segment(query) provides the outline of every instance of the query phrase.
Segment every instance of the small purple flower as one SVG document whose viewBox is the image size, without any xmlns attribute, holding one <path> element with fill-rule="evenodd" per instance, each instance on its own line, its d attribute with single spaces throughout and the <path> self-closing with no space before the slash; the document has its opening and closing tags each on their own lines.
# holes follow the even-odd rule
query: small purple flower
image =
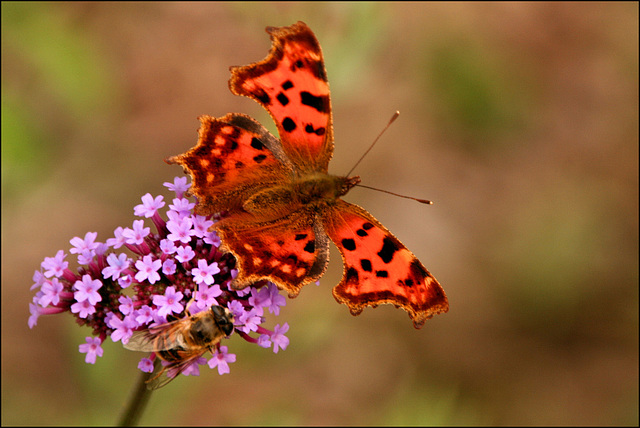
<svg viewBox="0 0 640 428">
<path fill-rule="evenodd" d="M 232 313 L 236 319 L 239 319 L 244 313 L 245 312 L 243 304 L 240 301 L 236 300 L 231 300 L 227 305 L 227 307 Z"/>
<path fill-rule="evenodd" d="M 103 285 L 101 281 L 97 279 L 93 280 L 90 275 L 86 274 L 87 275 L 83 275 L 82 280 L 75 281 L 74 288 L 75 290 L 74 297 L 77 302 L 81 302 L 88 301 L 92 306 L 101 301 L 103 297 L 97 292 Z"/>
<path fill-rule="evenodd" d="M 236 355 L 228 353 L 228 346 L 220 346 L 219 348 L 212 358 L 208 362 L 209 367 L 212 368 L 217 367 L 220 375 L 230 372 L 229 363 L 232 363 L 236 361 Z"/>
<path fill-rule="evenodd" d="M 267 334 L 261 334 L 263 335 L 259 336 L 257 343 L 258 345 L 264 348 L 268 348 L 271 347 L 271 340 L 269 335 Z"/>
<path fill-rule="evenodd" d="M 119 301 L 120 304 L 119 309 L 122 314 L 126 316 L 132 314 L 134 310 L 133 301 L 130 296 L 120 296 Z"/>
<path fill-rule="evenodd" d="M 121 247 L 125 244 L 125 237 L 123 236 L 124 228 L 122 227 L 117 227 L 114 232 L 114 238 L 110 238 L 106 240 L 107 245 L 113 248 L 113 249 L 117 249 Z"/>
<path fill-rule="evenodd" d="M 192 226 L 192 221 L 189 217 L 177 218 L 179 219 L 169 220 L 166 224 L 167 228 L 171 233 L 168 234 L 167 238 L 173 241 L 179 241 L 183 243 L 189 243 L 191 240 L 194 233 Z"/>
<path fill-rule="evenodd" d="M 117 280 L 122 272 L 130 266 L 130 260 L 126 254 L 122 253 L 118 255 L 112 253 L 107 256 L 106 260 L 109 265 L 102 270 L 102 274 L 105 279 L 108 279 L 110 276 L 113 280 Z"/>
<path fill-rule="evenodd" d="M 163 253 L 164 254 L 169 255 L 173 254 L 177 251 L 178 247 L 176 247 L 175 243 L 172 241 L 168 239 L 162 239 L 160 242 L 160 248 Z"/>
<path fill-rule="evenodd" d="M 172 259 L 168 259 L 163 262 L 162 267 L 162 273 L 167 276 L 175 274 L 176 272 L 177 267 L 175 261 Z"/>
<path fill-rule="evenodd" d="M 157 271 L 162 267 L 162 263 L 159 259 L 153 260 L 152 255 L 146 255 L 140 260 L 136 261 L 135 266 L 138 270 L 135 276 L 136 281 L 140 282 L 148 281 L 151 285 L 160 280 L 160 276 Z"/>
<path fill-rule="evenodd" d="M 198 303 L 200 308 L 204 309 L 218 303 L 215 298 L 222 295 L 222 291 L 219 285 L 215 284 L 211 287 L 209 287 L 205 284 L 199 284 L 198 289 L 195 294 L 195 299 Z"/>
<path fill-rule="evenodd" d="M 120 277 L 119 277 L 117 281 L 119 286 L 123 289 L 124 289 L 130 286 L 133 280 L 132 276 L 130 275 L 124 275 Z"/>
<path fill-rule="evenodd" d="M 153 318 L 153 312 L 150 306 L 146 305 L 144 305 L 136 311 L 135 316 L 135 321 L 140 325 L 144 325 L 149 323 L 152 322 Z"/>
<path fill-rule="evenodd" d="M 158 310 L 157 312 L 159 316 L 164 317 L 172 313 L 181 313 L 184 307 L 180 302 L 184 294 L 180 292 L 176 292 L 175 287 L 171 286 L 165 290 L 164 296 L 158 295 L 154 296 L 153 300 L 153 304 L 157 306 Z"/>
<path fill-rule="evenodd" d="M 280 311 L 280 307 L 286 306 L 286 299 L 283 295 L 279 294 L 279 290 L 276 285 L 271 282 L 267 285 L 270 298 L 270 303 L 268 306 L 270 312 L 277 316 L 278 316 Z"/>
<path fill-rule="evenodd" d="M 29 306 L 30 316 L 28 320 L 28 327 L 31 329 L 35 326 L 37 325 L 37 319 L 39 319 L 41 306 L 35 303 L 29 303 Z M 34 300 L 38 300 L 37 295 L 36 297 L 35 295 Z"/>
<path fill-rule="evenodd" d="M 278 353 L 279 349 L 285 350 L 289 344 L 289 340 L 284 334 L 288 331 L 289 327 L 288 323 L 285 322 L 281 327 L 279 324 L 274 327 L 274 331 L 271 337 L 271 341 L 273 344 L 273 349 L 274 353 Z"/>
<path fill-rule="evenodd" d="M 150 234 L 150 228 L 144 226 L 144 220 L 134 220 L 133 225 L 133 229 L 125 228 L 121 235 L 125 238 L 125 243 L 132 245 L 139 245 L 144 242 L 144 238 Z"/>
<path fill-rule="evenodd" d="M 198 215 L 194 215 L 192 220 L 193 222 L 194 236 L 201 238 L 204 238 L 209 229 L 214 223 L 213 221 L 207 219 L 207 217 L 202 216 Z"/>
<path fill-rule="evenodd" d="M 55 277 L 61 277 L 64 271 L 68 267 L 69 263 L 63 259 L 67 256 L 66 255 L 63 250 L 59 250 L 53 258 L 49 257 L 45 257 L 44 263 L 42 261 L 41 267 L 45 269 L 44 276 L 48 278 Z"/>
<path fill-rule="evenodd" d="M 32 279 L 34 283 L 30 288 L 30 290 L 33 290 L 38 288 L 42 286 L 46 280 L 46 279 L 42 272 L 38 270 L 35 270 Z"/>
<path fill-rule="evenodd" d="M 219 247 L 221 243 L 221 241 L 219 237 L 215 232 L 216 231 L 207 231 L 204 235 L 204 239 L 203 239 L 206 244 L 211 245 L 215 247 Z"/>
<path fill-rule="evenodd" d="M 77 259 L 79 264 L 82 265 L 88 266 L 93 260 L 96 255 L 96 254 L 95 250 L 84 250 L 78 255 Z"/>
<path fill-rule="evenodd" d="M 149 193 L 146 193 L 141 199 L 143 203 L 134 207 L 134 215 L 142 217 L 150 218 L 154 216 L 157 211 L 161 208 L 165 206 L 162 195 L 157 196 L 154 200 L 153 196 Z"/>
<path fill-rule="evenodd" d="M 195 203 L 191 202 L 187 199 L 183 198 L 175 198 L 169 208 L 175 212 L 180 216 L 187 216 L 191 214 L 191 212 L 195 206 Z"/>
<path fill-rule="evenodd" d="M 240 325 L 238 329 L 246 333 L 253 331 L 257 331 L 259 324 L 263 323 L 262 312 L 262 308 L 257 308 L 253 307 L 250 311 L 246 311 L 239 317 L 238 321 Z"/>
<path fill-rule="evenodd" d="M 269 291 L 267 287 L 263 287 L 257 290 L 252 288 L 251 292 L 251 297 L 249 297 L 249 303 L 256 308 L 260 308 L 260 316 L 263 312 L 263 308 L 271 305 L 271 299 Z"/>
<path fill-rule="evenodd" d="M 154 369 L 154 363 L 148 358 L 142 358 L 138 364 L 138 368 L 142 371 L 148 373 L 152 373 Z"/>
<path fill-rule="evenodd" d="M 110 327 L 115 330 L 111 333 L 111 339 L 116 342 L 121 340 L 123 344 L 129 343 L 128 342 L 133 333 L 133 329 L 138 326 L 134 319 L 132 315 L 125 316 L 124 319 L 120 319 L 119 317 L 114 315 L 110 319 Z"/>
<path fill-rule="evenodd" d="M 199 376 L 200 373 L 199 366 L 204 364 L 208 361 L 203 357 L 199 357 L 191 364 L 186 367 L 181 373 L 182 375 L 189 376 Z M 167 375 L 170 377 L 174 377 L 178 374 L 175 369 L 168 371 Z"/>
<path fill-rule="evenodd" d="M 38 302 L 39 305 L 43 307 L 47 306 L 51 304 L 58 305 L 60 301 L 60 297 L 63 292 L 64 288 L 62 283 L 57 278 L 53 278 L 53 279 L 45 281 L 41 288 L 42 294 Z"/>
<path fill-rule="evenodd" d="M 103 357 L 103 349 L 101 345 L 102 342 L 100 338 L 96 337 L 86 337 L 86 343 L 79 345 L 79 353 L 86 353 L 85 361 L 86 363 L 95 364 L 97 357 Z"/>
<path fill-rule="evenodd" d="M 85 301 L 77 302 L 71 305 L 70 309 L 72 313 L 77 313 L 80 318 L 86 318 L 90 315 L 96 312 L 95 306 L 87 300 L 83 300 Z"/>
<path fill-rule="evenodd" d="M 182 198 L 184 193 L 190 188 L 190 184 L 187 183 L 187 177 L 176 177 L 173 183 L 167 182 L 163 183 L 164 186 L 176 193 L 177 198 Z"/>
<path fill-rule="evenodd" d="M 194 258 L 196 254 L 190 246 L 182 246 L 177 248 L 176 253 L 176 259 L 182 263 L 185 263 L 189 261 Z"/>
<path fill-rule="evenodd" d="M 217 261 L 210 264 L 208 264 L 206 260 L 200 259 L 198 261 L 198 268 L 194 268 L 191 272 L 193 276 L 195 283 L 199 284 L 203 283 L 209 285 L 213 284 L 214 280 L 213 275 L 214 275 L 220 272 Z"/>
<path fill-rule="evenodd" d="M 70 251 L 71 254 L 81 254 L 84 250 L 93 251 L 99 246 L 99 243 L 96 243 L 95 240 L 97 236 L 97 232 L 87 232 L 84 239 L 77 237 L 71 238 L 70 242 L 73 247 Z"/>
</svg>

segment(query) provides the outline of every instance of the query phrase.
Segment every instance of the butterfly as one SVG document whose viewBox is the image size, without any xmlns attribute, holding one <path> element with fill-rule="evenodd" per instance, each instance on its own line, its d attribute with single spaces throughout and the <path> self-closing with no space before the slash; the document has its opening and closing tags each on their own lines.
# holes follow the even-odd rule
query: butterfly
<svg viewBox="0 0 640 428">
<path fill-rule="evenodd" d="M 231 113 L 219 118 L 201 115 L 198 144 L 186 153 L 168 158 L 167 163 L 181 165 L 192 178 L 191 194 L 197 196 L 196 214 L 227 213 L 212 227 L 220 237 L 222 250 L 232 253 L 236 258 L 238 273 L 231 286 L 239 290 L 260 280 L 269 280 L 293 297 L 297 296 L 303 286 L 316 281 L 324 274 L 329 260 L 329 240 L 337 246 L 343 258 L 343 278 L 332 291 L 336 300 L 347 305 L 353 315 L 359 315 L 365 307 L 387 303 L 405 309 L 417 329 L 436 314 L 448 311 L 448 300 L 441 286 L 416 257 L 386 228 L 366 210 L 340 198 L 360 182 L 359 176 L 345 177 L 328 174 L 328 165 L 333 153 L 334 144 L 329 86 L 320 45 L 311 29 L 303 21 L 287 27 L 266 27 L 273 43 L 270 52 L 264 60 L 245 66 L 231 67 L 230 89 L 232 93 L 251 98 L 264 107 L 276 123 L 279 139 L 251 117 L 238 113 Z"/>
</svg>

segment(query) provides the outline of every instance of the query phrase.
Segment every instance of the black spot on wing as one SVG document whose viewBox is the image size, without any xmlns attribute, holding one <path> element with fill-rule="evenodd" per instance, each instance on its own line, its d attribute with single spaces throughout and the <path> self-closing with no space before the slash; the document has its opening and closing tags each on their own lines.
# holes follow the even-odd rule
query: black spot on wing
<svg viewBox="0 0 640 428">
<path fill-rule="evenodd" d="M 383 245 L 381 250 L 377 253 L 384 263 L 389 263 L 393 260 L 394 255 L 400 248 L 397 241 L 387 236 L 383 240 Z"/>
<path fill-rule="evenodd" d="M 310 134 L 314 134 L 320 136 L 324 135 L 325 133 L 325 127 L 320 127 L 316 129 L 315 130 L 311 124 L 307 124 L 305 127 L 305 132 L 309 133 Z"/>
<path fill-rule="evenodd" d="M 263 150 L 264 148 L 264 146 L 261 141 L 254 137 L 253 137 L 251 141 L 251 147 L 257 150 Z"/>
<path fill-rule="evenodd" d="M 315 242 L 314 240 L 310 240 L 305 246 L 303 250 L 306 252 L 310 253 L 314 253 L 315 251 Z"/>
<path fill-rule="evenodd" d="M 271 99 L 269 95 L 262 89 L 257 89 L 253 94 L 258 101 L 264 105 L 267 106 L 271 104 Z"/>
<path fill-rule="evenodd" d="M 308 60 L 308 65 L 309 69 L 315 77 L 322 81 L 327 82 L 327 78 L 326 71 L 322 62 L 318 61 Z"/>
<path fill-rule="evenodd" d="M 328 98 L 325 96 L 316 96 L 306 91 L 301 91 L 300 93 L 301 103 L 308 106 L 313 108 L 319 112 L 323 113 L 327 112 L 328 108 Z"/>
<path fill-rule="evenodd" d="M 412 274 L 416 277 L 421 278 L 425 278 L 430 275 L 424 267 L 418 260 L 419 259 L 414 258 L 411 263 L 410 266 L 410 270 Z"/>
<path fill-rule="evenodd" d="M 289 99 L 284 93 L 280 92 L 276 97 L 278 101 L 282 106 L 286 106 L 289 102 Z"/>
<path fill-rule="evenodd" d="M 349 251 L 354 251 L 356 248 L 355 242 L 354 240 L 349 238 L 346 238 L 341 241 L 341 242 L 344 248 Z"/>
<path fill-rule="evenodd" d="M 345 283 L 348 284 L 358 283 L 359 281 L 359 277 L 358 272 L 355 268 L 351 267 L 349 267 L 346 272 L 345 275 Z"/>
<path fill-rule="evenodd" d="M 388 271 L 384 270 L 377 270 L 376 273 L 376 277 L 383 278 L 387 278 L 388 276 Z"/>
<path fill-rule="evenodd" d="M 282 126 L 285 131 L 287 132 L 291 132 L 297 128 L 296 124 L 290 117 L 286 117 L 282 122 Z"/>
</svg>

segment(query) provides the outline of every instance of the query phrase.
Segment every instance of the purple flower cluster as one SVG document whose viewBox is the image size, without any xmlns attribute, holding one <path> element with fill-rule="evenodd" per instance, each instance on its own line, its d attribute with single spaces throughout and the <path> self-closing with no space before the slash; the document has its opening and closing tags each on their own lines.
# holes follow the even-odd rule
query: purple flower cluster
<svg viewBox="0 0 640 428">
<path fill-rule="evenodd" d="M 40 315 L 70 312 L 77 320 L 78 324 L 89 326 L 94 332 L 78 349 L 86 355 L 85 361 L 92 364 L 103 355 L 102 344 L 108 335 L 115 342 L 127 343 L 134 331 L 167 322 L 167 316 L 179 316 L 190 301 L 189 312 L 196 313 L 215 305 L 226 306 L 235 317 L 235 332 L 245 340 L 265 348 L 273 347 L 275 353 L 287 347 L 289 341 L 285 334 L 289 328 L 287 324 L 276 325 L 273 331 L 263 327 L 265 309 L 277 316 L 286 302 L 275 285 L 267 282 L 236 291 L 228 285 L 237 273 L 233 255 L 219 251 L 220 240 L 215 233 L 209 230 L 216 219 L 193 214 L 194 203 L 185 196 L 189 186 L 185 177 L 175 179 L 173 183 L 163 183 L 177 195 L 166 212 L 166 221 L 158 211 L 166 205 L 162 196 L 143 195 L 141 204 L 133 208 L 136 216 L 150 219 L 157 232 L 153 233 L 143 220 L 135 220 L 131 228 L 117 227 L 112 238 L 103 243 L 96 241 L 97 233 L 89 231 L 84 238 L 75 237 L 70 242 L 72 246 L 69 253 L 77 256 L 78 267 L 75 273 L 69 268 L 68 255 L 62 249 L 53 257 L 46 257 L 34 275 L 32 290 L 37 290 L 30 307 L 29 328 L 35 326 Z M 208 365 L 222 374 L 229 372 L 229 363 L 234 362 L 236 357 L 228 352 L 228 346 L 218 346 Z M 154 364 L 145 357 L 138 366 L 143 371 L 151 372 Z M 193 364 L 183 374 L 198 374 L 198 364 Z M 202 357 L 199 365 L 208 362 Z M 116 251 L 126 248 L 130 253 Z"/>
</svg>

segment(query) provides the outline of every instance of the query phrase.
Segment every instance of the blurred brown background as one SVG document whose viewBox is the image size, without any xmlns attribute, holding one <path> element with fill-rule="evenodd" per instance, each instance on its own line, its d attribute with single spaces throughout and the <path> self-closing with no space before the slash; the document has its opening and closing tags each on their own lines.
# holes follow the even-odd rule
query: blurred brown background
<svg viewBox="0 0 640 428">
<path fill-rule="evenodd" d="M 238 3 L 2 3 L 2 425 L 107 425 L 115 423 L 138 373 L 136 365 L 141 356 L 107 340 L 103 357 L 92 367 L 76 349 L 90 331 L 77 327 L 69 316 L 42 316 L 33 330 L 26 328 L 33 272 L 44 258 L 69 247 L 69 239 L 96 230 L 104 242 L 117 226 L 131 226 L 134 207 L 145 193 L 168 195 L 161 183 L 181 174 L 181 170 L 162 161 L 195 145 L 198 115 L 244 111 L 274 129 L 266 113 L 252 100 L 231 95 L 227 87 L 228 67 L 264 59 L 271 44 L 263 27 L 289 25 L 302 19 L 314 30 L 323 48 L 332 92 L 336 146 L 331 172 L 345 174 L 397 109 L 402 115 L 357 170 L 365 184 L 436 201 L 429 207 L 364 189 L 354 189 L 345 199 L 366 207 L 412 250 L 445 287 L 452 308 L 416 332 L 405 312 L 384 306 L 353 317 L 330 294 L 342 271 L 337 250 L 320 287 L 309 286 L 268 324 L 289 322 L 290 347 L 277 355 L 233 337 L 228 343 L 238 358 L 226 376 L 206 369 L 199 378 L 182 378 L 154 394 L 141 423 L 153 425 L 313 424 L 638 425 L 638 3 Z"/>
</svg>

